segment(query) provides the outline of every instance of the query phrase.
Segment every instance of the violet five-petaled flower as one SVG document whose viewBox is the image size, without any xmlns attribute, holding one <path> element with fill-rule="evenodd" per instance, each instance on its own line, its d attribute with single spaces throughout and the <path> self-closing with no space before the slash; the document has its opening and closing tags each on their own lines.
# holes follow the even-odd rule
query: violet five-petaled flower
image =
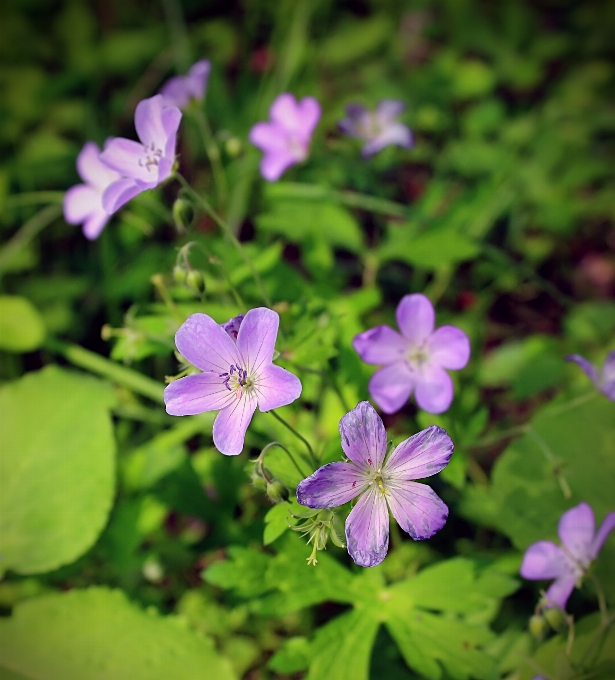
<svg viewBox="0 0 615 680">
<path fill-rule="evenodd" d="M 595 530 L 595 520 L 592 508 L 583 502 L 564 513 L 559 520 L 558 531 L 561 542 L 561 547 L 550 541 L 540 541 L 530 545 L 524 556 L 520 571 L 522 577 L 533 580 L 546 580 L 555 579 L 546 592 L 546 607 L 557 606 L 564 610 L 571 592 L 587 572 L 591 563 L 597 556 L 608 535 L 615 527 L 615 512 L 608 513 L 597 532 Z"/>
<path fill-rule="evenodd" d="M 453 383 L 445 369 L 461 369 L 467 364 L 470 354 L 469 339 L 463 331 L 451 325 L 442 326 L 434 331 L 435 311 L 429 299 L 421 294 L 404 295 L 397 308 L 396 317 L 401 334 L 385 324 L 356 335 L 352 345 L 364 362 L 383 366 L 370 379 L 368 389 L 376 404 L 386 413 L 394 413 L 404 405 L 414 389 L 418 406 L 428 412 L 436 414 L 446 411 L 450 406 L 453 396 Z"/>
<path fill-rule="evenodd" d="M 333 508 L 361 496 L 347 518 L 345 526 L 348 551 L 355 563 L 366 568 L 380 564 L 387 554 L 389 537 L 389 508 L 400 527 L 416 540 L 423 540 L 431 537 L 445 525 L 448 515 L 448 507 L 429 486 L 412 481 L 432 476 L 440 471 L 448 464 L 454 449 L 453 443 L 445 430 L 436 426 L 429 427 L 402 442 L 387 456 L 386 432 L 382 420 L 369 402 L 361 402 L 342 418 L 339 425 L 342 447 L 349 461 L 328 463 L 298 484 L 297 499 L 299 503 L 311 508 Z"/>
<path fill-rule="evenodd" d="M 596 388 L 610 400 L 615 401 L 615 351 L 611 351 L 607 355 L 600 372 L 592 363 L 582 356 L 577 354 L 568 355 L 565 360 L 574 362 L 581 367 L 584 372 L 591 380 Z"/>
<path fill-rule="evenodd" d="M 135 125 L 140 142 L 123 138 L 112 138 L 108 140 L 100 157 L 105 164 L 119 173 L 122 177 L 110 185 L 103 193 L 103 206 L 108 213 L 113 213 L 138 194 L 144 191 L 155 187 L 171 175 L 175 158 L 176 137 L 182 115 L 181 111 L 176 106 L 167 106 L 163 96 L 159 95 L 140 101 L 135 110 Z"/>
<path fill-rule="evenodd" d="M 307 157 L 312 136 L 321 114 L 320 105 L 314 97 L 305 97 L 298 102 L 292 94 L 282 93 L 275 99 L 269 111 L 270 122 L 260 122 L 253 126 L 249 134 L 249 141 L 264 152 L 260 165 L 261 175 L 268 181 L 275 181 L 291 166 L 302 161 Z"/>
<path fill-rule="evenodd" d="M 408 149 L 413 146 L 413 138 L 411 130 L 405 125 L 396 119 L 405 109 L 404 103 L 398 100 L 386 99 L 380 102 L 375 111 L 371 111 L 359 104 L 351 104 L 346 107 L 346 117 L 338 122 L 338 128 L 347 135 L 366 141 L 361 151 L 364 157 L 372 156 L 387 146 L 395 145 Z"/>
<path fill-rule="evenodd" d="M 185 109 L 192 101 L 201 101 L 204 97 L 211 69 L 211 63 L 207 60 L 200 60 L 191 67 L 186 75 L 172 77 L 161 88 L 160 93 L 164 98 L 166 106 L 175 106 L 181 109 Z"/>
<path fill-rule="evenodd" d="M 104 164 L 100 159 L 100 150 L 97 144 L 91 141 L 86 143 L 78 155 L 76 163 L 78 174 L 85 183 L 73 186 L 64 194 L 63 207 L 65 220 L 70 224 L 83 224 L 83 232 L 86 237 L 91 240 L 98 238 L 110 218 L 110 214 L 103 208 L 102 199 L 104 191 L 114 182 L 120 179 L 121 175 Z"/>
<path fill-rule="evenodd" d="M 272 363 L 279 322 L 279 315 L 266 307 L 249 310 L 243 319 L 237 317 L 226 324 L 220 325 L 207 315 L 198 313 L 188 318 L 177 331 L 175 338 L 177 349 L 186 360 L 203 372 L 186 376 L 171 383 L 165 388 L 164 397 L 167 413 L 178 416 L 199 414 L 206 411 L 219 410 L 213 426 L 213 441 L 219 451 L 227 455 L 238 455 L 243 449 L 245 433 L 257 406 L 264 412 L 289 404 L 299 397 L 302 389 L 300 380 L 290 372 Z M 233 338 L 233 330 L 237 330 L 236 343 Z"/>
</svg>

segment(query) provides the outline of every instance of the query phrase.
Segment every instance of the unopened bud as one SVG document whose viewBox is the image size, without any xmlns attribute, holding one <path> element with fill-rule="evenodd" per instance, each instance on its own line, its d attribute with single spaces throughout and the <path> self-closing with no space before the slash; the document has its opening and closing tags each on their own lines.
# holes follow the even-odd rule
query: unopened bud
<svg viewBox="0 0 615 680">
<path fill-rule="evenodd" d="M 225 146 L 226 153 L 233 158 L 238 156 L 241 153 L 242 147 L 241 141 L 235 137 L 231 137 L 226 141 Z"/>
<path fill-rule="evenodd" d="M 288 488 L 277 480 L 267 484 L 266 491 L 268 496 L 273 502 L 278 503 L 284 502 L 288 500 L 290 494 Z"/>
<path fill-rule="evenodd" d="M 185 268 L 179 266 L 175 266 L 173 269 L 173 277 L 175 282 L 180 285 L 185 285 L 188 272 Z"/>
<path fill-rule="evenodd" d="M 175 200 L 172 209 L 172 213 L 175 224 L 179 231 L 186 231 L 190 226 L 194 218 L 194 210 L 190 202 L 185 199 L 180 197 Z"/>
<path fill-rule="evenodd" d="M 547 624 L 544 618 L 540 615 L 534 615 L 530 618 L 528 627 L 531 634 L 534 638 L 538 639 L 542 638 L 545 633 L 547 629 Z"/>
<path fill-rule="evenodd" d="M 563 629 L 566 625 L 566 620 L 564 615 L 561 609 L 556 607 L 548 607 L 544 612 L 544 617 L 548 623 L 551 628 L 555 631 L 559 631 Z"/>
<path fill-rule="evenodd" d="M 205 282 L 203 275 L 200 271 L 194 269 L 187 272 L 185 282 L 186 287 L 194 293 L 198 295 L 202 295 L 205 291 L 206 287 Z"/>
</svg>

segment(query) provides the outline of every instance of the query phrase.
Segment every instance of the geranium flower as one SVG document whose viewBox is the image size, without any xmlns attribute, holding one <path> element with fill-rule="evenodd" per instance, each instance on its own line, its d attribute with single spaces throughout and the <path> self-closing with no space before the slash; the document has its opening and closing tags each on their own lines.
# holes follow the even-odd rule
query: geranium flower
<svg viewBox="0 0 615 680">
<path fill-rule="evenodd" d="M 289 404 L 300 396 L 302 386 L 298 378 L 281 367 L 272 364 L 272 360 L 279 323 L 279 315 L 266 307 L 249 310 L 239 325 L 236 342 L 225 328 L 226 324 L 220 325 L 206 314 L 194 314 L 184 322 L 177 332 L 175 338 L 177 349 L 186 360 L 203 372 L 198 374 L 185 376 L 169 384 L 163 392 L 167 413 L 178 416 L 193 415 L 212 410 L 219 410 L 213 426 L 213 441 L 217 449 L 227 455 L 238 455 L 243 449 L 245 433 L 257 406 L 263 412 Z"/>
<path fill-rule="evenodd" d="M 351 104 L 346 107 L 347 117 L 338 122 L 338 128 L 347 135 L 366 141 L 361 152 L 364 157 L 368 157 L 380 151 L 386 146 L 395 145 L 409 149 L 413 144 L 413 138 L 411 130 L 405 125 L 396 119 L 405 109 L 405 104 L 397 100 L 385 99 L 380 102 L 375 111 L 370 111 L 362 105 Z"/>
<path fill-rule="evenodd" d="M 122 178 L 112 183 L 103 194 L 103 205 L 108 213 L 113 213 L 139 193 L 157 186 L 171 175 L 175 158 L 176 137 L 182 114 L 176 106 L 166 106 L 162 94 L 140 101 L 135 112 L 135 125 L 140 142 L 122 138 L 112 138 L 108 140 L 100 157 L 105 164 L 121 174 Z"/>
<path fill-rule="evenodd" d="M 599 372 L 594 365 L 581 355 L 576 354 L 568 355 L 565 360 L 575 362 L 591 380 L 596 388 L 606 396 L 610 400 L 615 401 L 615 351 L 612 351 L 607 354 L 601 371 Z"/>
<path fill-rule="evenodd" d="M 608 535 L 615 527 L 615 512 L 608 513 L 597 532 L 595 532 L 595 520 L 593 510 L 588 504 L 583 502 L 564 513 L 559 521 L 558 532 L 562 544 L 562 548 L 551 541 L 540 541 L 530 545 L 524 556 L 520 571 L 522 577 L 533 580 L 542 580 L 555 579 L 546 592 L 546 606 L 565 608 L 567 601 L 574 587 L 578 585 L 588 570 L 591 563 L 597 556 Z"/>
<path fill-rule="evenodd" d="M 389 530 L 389 509 L 402 529 L 416 540 L 423 540 L 431 537 L 445 525 L 449 509 L 428 485 L 412 481 L 432 476 L 442 470 L 448 464 L 454 449 L 453 443 L 445 430 L 436 426 L 429 427 L 402 442 L 386 458 L 387 442 L 383 422 L 369 402 L 361 402 L 342 418 L 339 425 L 342 447 L 349 461 L 328 463 L 298 484 L 297 499 L 300 504 L 316 509 L 333 508 L 360 496 L 345 523 L 348 552 L 357 565 L 367 567 L 376 566 L 382 562 L 388 550 Z"/>
<path fill-rule="evenodd" d="M 181 109 L 185 109 L 189 105 L 192 100 L 201 101 L 204 97 L 209 76 L 211 69 L 211 63 L 207 60 L 200 60 L 191 67 L 186 75 L 172 77 L 161 88 L 160 93 L 164 98 L 166 106 L 175 106 Z"/>
<path fill-rule="evenodd" d="M 451 325 L 445 325 L 434 331 L 435 311 L 429 299 L 421 294 L 405 295 L 397 306 L 396 317 L 401 334 L 384 324 L 354 336 L 353 346 L 365 363 L 384 366 L 370 378 L 369 391 L 376 404 L 386 413 L 394 413 L 402 407 L 415 389 L 417 405 L 425 411 L 436 414 L 446 411 L 450 406 L 453 395 L 453 383 L 445 369 L 461 369 L 467 364 L 470 354 L 469 339 L 463 331 Z"/>
<path fill-rule="evenodd" d="M 102 196 L 107 187 L 120 178 L 120 174 L 111 169 L 100 160 L 100 148 L 93 142 L 87 142 L 79 154 L 76 162 L 78 174 L 85 183 L 73 186 L 66 192 L 63 202 L 64 217 L 68 224 L 83 224 L 83 232 L 86 237 L 91 240 L 98 238 L 111 216 L 103 207 Z"/>
<path fill-rule="evenodd" d="M 275 181 L 291 166 L 307 158 L 311 138 L 321 114 L 319 102 L 314 97 L 306 97 L 298 102 L 292 94 L 284 93 L 276 98 L 269 111 L 271 122 L 261 122 L 254 125 L 249 134 L 249 141 L 264 152 L 260 167 L 262 176 L 269 181 Z"/>
</svg>

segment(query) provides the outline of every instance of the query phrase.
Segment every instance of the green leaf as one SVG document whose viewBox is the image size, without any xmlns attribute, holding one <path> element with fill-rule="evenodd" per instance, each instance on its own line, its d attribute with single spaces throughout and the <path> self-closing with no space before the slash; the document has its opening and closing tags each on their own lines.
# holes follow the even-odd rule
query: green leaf
<svg viewBox="0 0 615 680">
<path fill-rule="evenodd" d="M 203 574 L 203 578 L 209 583 L 227 589 L 233 589 L 240 596 L 248 598 L 259 595 L 267 591 L 269 587 L 265 581 L 265 574 L 269 564 L 272 559 L 269 555 L 250 549 L 232 545 L 228 550 L 229 559 L 222 562 L 218 562 L 207 568 Z"/>
<path fill-rule="evenodd" d="M 340 30 L 329 36 L 322 42 L 317 51 L 317 56 L 325 64 L 333 66 L 342 66 L 353 62 L 371 52 L 390 39 L 394 28 L 389 17 L 381 15 L 364 20 L 347 21 Z"/>
<path fill-rule="evenodd" d="M 41 316 L 37 309 L 26 298 L 15 296 L 1 295 L 0 300 L 0 349 L 13 352 L 28 352 L 40 348 L 45 336 L 45 327 Z"/>
<path fill-rule="evenodd" d="M 304 510 L 303 506 L 299 506 L 294 499 L 292 503 L 282 503 L 275 505 L 269 510 L 265 516 L 264 545 L 268 545 L 273 542 L 289 529 L 289 527 L 296 524 L 296 520 L 292 517 L 290 513 L 297 510 Z"/>
<path fill-rule="evenodd" d="M 284 641 L 281 647 L 268 662 L 268 666 L 272 669 L 280 673 L 294 673 L 308 668 L 310 662 L 311 652 L 310 642 L 304 637 L 294 637 Z"/>
<path fill-rule="evenodd" d="M 92 546 L 105 524 L 112 503 L 115 483 L 115 447 L 109 409 L 114 401 L 114 395 L 107 383 L 51 366 L 0 388 L 0 411 L 3 415 L 2 442 L 0 449 L 0 482 L 2 486 L 0 497 L 0 572 L 10 568 L 19 573 L 30 574 L 44 572 L 73 561 Z"/>
<path fill-rule="evenodd" d="M 227 662 L 218 655 L 209 639 L 191 631 L 181 619 L 161 616 L 149 610 L 145 612 L 130 603 L 123 593 L 102 588 L 91 588 L 35 598 L 18 604 L 11 618 L 0 621 L 0 647 L 3 651 L 0 667 L 30 680 L 93 680 L 105 678 L 122 680 L 200 680 L 206 668 L 207 676 L 221 680 L 231 680 L 234 676 Z"/>
</svg>

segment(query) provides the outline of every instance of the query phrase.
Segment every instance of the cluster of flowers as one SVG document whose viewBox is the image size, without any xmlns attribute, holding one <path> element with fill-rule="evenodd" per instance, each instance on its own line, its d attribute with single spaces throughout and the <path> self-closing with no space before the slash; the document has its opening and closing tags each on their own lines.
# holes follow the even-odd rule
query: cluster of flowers
<svg viewBox="0 0 615 680">
<path fill-rule="evenodd" d="M 69 224 L 83 224 L 83 234 L 90 239 L 97 239 L 112 215 L 130 200 L 143 191 L 154 188 L 171 176 L 175 160 L 176 138 L 183 111 L 204 98 L 211 68 L 210 61 L 201 60 L 190 69 L 187 75 L 171 78 L 161 89 L 159 94 L 139 102 L 135 112 L 135 126 L 140 142 L 122 138 L 110 138 L 105 143 L 103 152 L 94 142 L 86 142 L 77 159 L 77 171 L 84 183 L 74 186 L 66 193 L 64 201 L 64 217 Z M 269 181 L 277 181 L 289 167 L 306 159 L 313 134 L 321 114 L 320 105 L 314 97 L 306 97 L 298 102 L 292 94 L 283 93 L 276 98 L 270 109 L 270 122 L 260 122 L 254 125 L 249 134 L 250 141 L 264 152 L 260 166 L 262 176 Z M 346 135 L 364 140 L 363 155 L 367 158 L 390 144 L 410 148 L 413 142 L 410 129 L 396 120 L 404 109 L 404 103 L 394 100 L 382 100 L 374 113 L 357 104 L 347 106 L 347 116 L 338 125 Z"/>
</svg>

